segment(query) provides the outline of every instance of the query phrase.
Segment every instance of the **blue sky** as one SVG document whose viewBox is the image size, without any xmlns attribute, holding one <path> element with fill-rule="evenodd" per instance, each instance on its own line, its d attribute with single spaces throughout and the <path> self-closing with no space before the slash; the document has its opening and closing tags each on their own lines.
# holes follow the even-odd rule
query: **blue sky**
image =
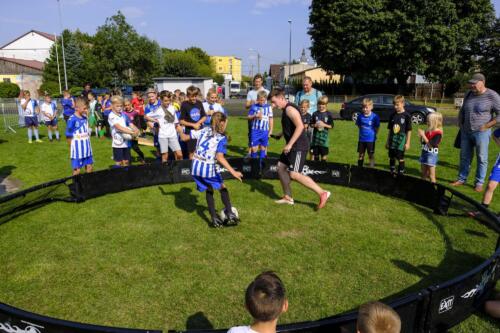
<svg viewBox="0 0 500 333">
<path fill-rule="evenodd" d="M 310 39 L 307 34 L 308 22 L 308 6 L 312 0 L 132 0 L 61 0 L 63 26 L 72 30 L 78 29 L 93 34 L 99 25 L 103 24 L 106 18 L 121 10 L 138 32 L 156 40 L 162 47 L 182 49 L 192 46 L 199 46 L 212 55 L 233 55 L 243 59 L 243 74 L 249 74 L 253 63 L 255 73 L 257 69 L 256 53 L 250 49 L 257 50 L 261 55 L 261 71 L 268 70 L 269 64 L 288 60 L 289 38 L 289 24 L 287 20 L 292 19 L 292 58 L 298 58 L 303 48 L 307 49 L 310 45 Z M 22 6 L 16 1 L 2 1 L 2 14 L 0 18 L 0 46 L 32 29 L 52 33 L 60 31 L 56 0 L 24 0 Z M 500 0 L 493 0 L 498 17 L 500 11 Z"/>
</svg>

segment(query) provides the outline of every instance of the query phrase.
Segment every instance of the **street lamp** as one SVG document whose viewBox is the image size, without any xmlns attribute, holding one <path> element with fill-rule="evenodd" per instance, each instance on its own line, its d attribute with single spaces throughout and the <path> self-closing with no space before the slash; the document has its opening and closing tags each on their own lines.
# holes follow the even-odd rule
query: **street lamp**
<svg viewBox="0 0 500 333">
<path fill-rule="evenodd" d="M 65 88 L 67 91 L 68 87 L 67 77 L 66 66 L 65 55 L 64 40 L 62 27 L 61 10 L 60 0 L 57 0 L 58 4 L 59 14 L 59 20 L 61 32 L 62 53 L 63 61 L 63 65 L 65 84 Z M 57 44 L 57 39 L 56 42 Z"/>
<path fill-rule="evenodd" d="M 289 26 L 289 57 L 288 74 L 288 83 L 290 82 L 291 68 L 291 52 L 292 34 L 292 20 L 290 19 L 288 20 Z M 289 88 L 288 91 L 290 90 Z"/>
<path fill-rule="evenodd" d="M 249 52 L 255 52 L 257 55 L 257 69 L 259 70 L 256 72 L 260 74 L 260 57 L 261 59 L 260 53 L 256 50 L 252 48 L 251 49 L 250 47 Z"/>
</svg>

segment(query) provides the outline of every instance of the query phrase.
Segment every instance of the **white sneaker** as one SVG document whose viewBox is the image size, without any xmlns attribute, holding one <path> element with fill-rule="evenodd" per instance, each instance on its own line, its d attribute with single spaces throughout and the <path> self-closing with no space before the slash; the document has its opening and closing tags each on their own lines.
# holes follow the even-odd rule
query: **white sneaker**
<svg viewBox="0 0 500 333">
<path fill-rule="evenodd" d="M 283 204 L 294 205 L 294 200 L 292 199 L 281 198 L 281 199 L 275 201 L 275 203 L 279 204 Z"/>
</svg>

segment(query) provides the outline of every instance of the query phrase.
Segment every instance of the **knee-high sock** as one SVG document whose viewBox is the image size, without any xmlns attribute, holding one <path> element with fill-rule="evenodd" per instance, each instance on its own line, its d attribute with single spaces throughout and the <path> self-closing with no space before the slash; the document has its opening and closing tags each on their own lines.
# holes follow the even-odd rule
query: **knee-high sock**
<svg viewBox="0 0 500 333">
<path fill-rule="evenodd" d="M 55 130 L 56 139 L 59 140 L 60 139 L 60 135 L 58 129 Z"/>
<path fill-rule="evenodd" d="M 232 208 L 229 196 L 229 192 L 228 192 L 227 188 L 225 188 L 220 190 L 221 195 L 221 199 L 225 207 L 226 213 L 227 214 L 232 212 Z"/>
<path fill-rule="evenodd" d="M 28 138 L 31 142 L 32 138 L 32 128 L 30 127 L 29 126 L 27 131 L 28 135 Z"/>
<path fill-rule="evenodd" d="M 257 152 L 253 152 L 253 150 L 250 155 L 251 158 L 257 158 Z"/>
<path fill-rule="evenodd" d="M 39 140 L 39 135 L 38 128 L 34 128 L 35 139 L 38 140 Z"/>
<path fill-rule="evenodd" d="M 213 190 L 207 190 L 206 193 L 206 197 L 208 208 L 210 215 L 212 218 L 216 217 L 215 203 L 214 198 L 214 194 Z"/>
<path fill-rule="evenodd" d="M 398 169 L 398 173 L 400 174 L 404 174 L 405 172 L 405 161 L 403 160 L 404 161 L 399 161 Z"/>
<path fill-rule="evenodd" d="M 48 130 L 48 136 L 49 140 L 52 140 L 52 131 L 50 130 Z"/>
<path fill-rule="evenodd" d="M 396 162 L 394 158 L 390 158 L 390 170 L 393 174 L 395 171 L 395 166 Z"/>
<path fill-rule="evenodd" d="M 260 150 L 260 157 L 261 159 L 266 158 L 266 150 Z"/>
<path fill-rule="evenodd" d="M 363 167 L 364 159 L 358 159 L 358 165 L 359 167 Z"/>
</svg>

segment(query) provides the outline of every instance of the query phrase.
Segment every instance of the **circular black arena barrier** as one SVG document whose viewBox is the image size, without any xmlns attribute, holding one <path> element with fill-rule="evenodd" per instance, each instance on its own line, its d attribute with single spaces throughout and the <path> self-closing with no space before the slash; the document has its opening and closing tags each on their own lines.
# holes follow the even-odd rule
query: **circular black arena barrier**
<svg viewBox="0 0 500 333">
<path fill-rule="evenodd" d="M 402 321 L 402 332 L 443 332 L 466 319 L 475 311 L 480 309 L 494 287 L 500 273 L 499 262 L 500 252 L 499 237 L 493 254 L 485 261 L 471 270 L 450 280 L 429 286 L 417 292 L 402 296 L 388 297 L 388 304 L 398 312 Z M 43 184 L 12 194 L 0 198 L 0 225 L 37 208 L 55 201 L 79 202 L 104 195 L 147 186 L 188 182 L 192 181 L 190 174 L 190 161 L 179 161 L 169 164 L 156 164 L 100 171 L 62 179 Z M 495 232 L 500 234 L 500 221 L 497 216 L 474 200 L 455 190 L 439 184 L 435 185 L 417 178 L 406 176 L 395 179 L 386 171 L 343 164 L 318 162 L 307 162 L 303 172 L 318 182 L 349 187 L 374 192 L 404 200 L 431 210 L 433 214 L 447 215 L 449 207 L 465 207 L 482 212 L 483 217 L 482 222 Z M 32 313 L 0 303 L 0 332 L 13 333 L 43 333 L 96 332 L 121 333 L 162 332 L 157 330 L 126 329 L 85 324 L 55 319 Z M 356 332 L 355 325 L 357 314 L 356 309 L 348 312 L 318 320 L 278 326 L 279 332 Z M 276 167 L 277 159 L 267 159 L 263 161 L 236 158 L 230 160 L 231 165 L 243 173 L 246 179 L 278 179 Z M 225 169 L 219 169 L 224 179 L 231 179 L 231 175 Z M 194 330 L 189 332 L 223 332 L 227 330 Z"/>
</svg>

